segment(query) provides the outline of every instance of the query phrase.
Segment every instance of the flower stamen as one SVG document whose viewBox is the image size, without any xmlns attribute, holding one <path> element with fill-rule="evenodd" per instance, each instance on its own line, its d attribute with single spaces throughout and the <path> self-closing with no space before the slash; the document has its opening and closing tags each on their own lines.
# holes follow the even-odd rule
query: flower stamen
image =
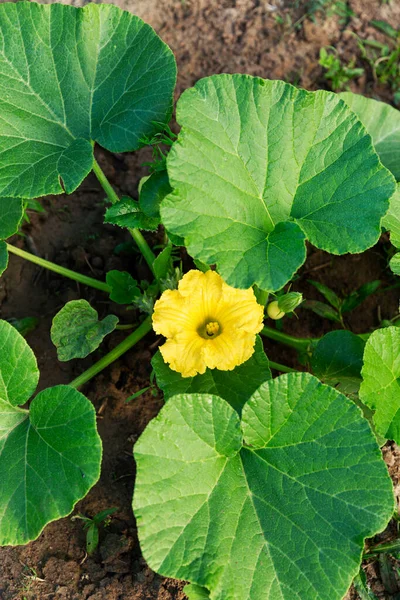
<svg viewBox="0 0 400 600">
<path fill-rule="evenodd" d="M 211 322 L 207 323 L 205 328 L 207 336 L 211 338 L 215 337 L 219 334 L 220 330 L 220 326 L 218 322 Z"/>
</svg>

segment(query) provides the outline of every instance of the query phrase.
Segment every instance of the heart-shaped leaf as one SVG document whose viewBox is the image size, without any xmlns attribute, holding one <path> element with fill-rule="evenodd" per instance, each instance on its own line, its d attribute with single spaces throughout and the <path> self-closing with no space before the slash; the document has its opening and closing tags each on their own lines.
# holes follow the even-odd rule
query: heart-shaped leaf
<svg viewBox="0 0 400 600">
<path fill-rule="evenodd" d="M 16 198 L 2 197 L 0 200 L 0 240 L 5 240 L 7 239 L 17 232 L 23 216 L 24 208 L 22 199 Z"/>
<path fill-rule="evenodd" d="M 182 129 L 167 158 L 168 175 L 173 192 L 161 203 L 162 222 L 172 234 L 184 237 L 190 255 L 207 264 L 217 264 L 220 273 L 230 285 L 247 288 L 256 283 L 261 289 L 273 291 L 283 286 L 305 259 L 304 235 L 316 246 L 332 253 L 360 252 L 376 243 L 380 233 L 380 222 L 388 207 L 388 200 L 393 193 L 395 183 L 392 176 L 381 164 L 364 127 L 344 102 L 334 94 L 326 92 L 307 92 L 278 81 L 270 81 L 244 75 L 217 75 L 202 80 L 182 95 L 177 105 L 177 119 Z"/>
<path fill-rule="evenodd" d="M 362 122 L 371 136 L 376 150 L 384 166 L 390 170 L 398 181 L 400 180 L 400 111 L 385 103 L 350 92 L 344 92 L 339 95 L 357 116 Z"/>
<path fill-rule="evenodd" d="M 237 413 L 221 398 L 206 394 L 176 395 L 167 402 L 157 419 L 152 421 L 134 447 L 138 470 L 133 504 L 137 520 L 142 551 L 150 567 L 164 575 L 184 579 L 209 590 L 212 600 L 341 600 L 360 566 L 364 538 L 373 535 L 385 527 L 393 512 L 394 500 L 390 478 L 371 429 L 358 408 L 344 396 L 310 375 L 297 373 L 282 376 L 264 383 L 245 405 L 241 422 Z"/>
<path fill-rule="evenodd" d="M 0 59 L 0 149 L 2 156 L 0 171 L 0 194 L 28 198 L 74 191 L 93 166 L 93 141 L 114 152 L 135 150 L 164 123 L 168 122 L 172 108 L 172 97 L 176 76 L 176 65 L 172 53 L 149 26 L 137 17 L 109 4 L 92 4 L 79 8 L 59 4 L 43 5 L 32 2 L 8 3 L 0 4 L 0 36 L 3 44 Z"/>
<path fill-rule="evenodd" d="M 314 374 L 325 382 L 333 386 L 337 385 L 338 383 L 342 384 L 341 391 L 357 391 L 361 383 L 361 371 L 363 364 L 363 356 L 365 345 L 365 341 L 358 336 L 348 331 L 341 330 L 328 333 L 319 341 L 314 350 L 312 355 L 311 364 Z"/>
<path fill-rule="evenodd" d="M 5 242 L 0 240 L 0 276 L 3 274 L 6 269 L 8 265 L 8 255 L 7 246 Z"/>
<path fill-rule="evenodd" d="M 400 276 L 400 252 L 397 252 L 391 259 L 389 263 L 389 265 L 391 269 L 394 274 Z"/>
<path fill-rule="evenodd" d="M 262 383 L 272 378 L 268 359 L 264 352 L 261 338 L 257 336 L 254 353 L 249 360 L 237 367 L 232 371 L 223 371 L 216 369 L 207 369 L 204 374 L 193 377 L 183 377 L 177 372 L 170 369 L 163 359 L 160 352 L 156 353 L 152 360 L 152 365 L 155 371 L 157 384 L 163 391 L 165 401 L 175 395 L 186 393 L 205 393 L 214 394 L 226 400 L 240 414 L 245 403 Z"/>
<path fill-rule="evenodd" d="M 51 330 L 51 339 L 57 350 L 58 361 L 68 361 L 75 358 L 84 358 L 99 347 L 105 336 L 112 332 L 116 328 L 119 319 L 114 315 L 108 315 L 100 322 L 97 311 L 91 307 L 87 301 L 82 299 L 68 302 L 56 315 L 53 320 Z"/>
<path fill-rule="evenodd" d="M 363 381 L 360 388 L 360 398 L 364 404 L 375 411 L 373 422 L 378 433 L 385 438 L 393 440 L 400 444 L 400 327 L 389 327 L 374 331 L 367 341 L 364 354 L 364 365 L 362 371 Z"/>
<path fill-rule="evenodd" d="M 27 401 L 35 389 L 39 374 L 34 355 L 22 336 L 8 323 L 0 320 L 0 482 L 0 545 L 14 545 L 25 544 L 38 536 L 46 524 L 70 513 L 75 503 L 84 496 L 99 478 L 101 457 L 101 442 L 96 430 L 96 419 L 93 405 L 81 394 L 69 386 L 59 386 L 42 391 L 33 400 L 28 411 L 18 407 Z"/>
<path fill-rule="evenodd" d="M 388 212 L 382 220 L 382 224 L 386 229 L 390 231 L 390 241 L 396 248 L 400 248 L 400 183 L 399 183 L 394 194 L 391 198 Z"/>
</svg>

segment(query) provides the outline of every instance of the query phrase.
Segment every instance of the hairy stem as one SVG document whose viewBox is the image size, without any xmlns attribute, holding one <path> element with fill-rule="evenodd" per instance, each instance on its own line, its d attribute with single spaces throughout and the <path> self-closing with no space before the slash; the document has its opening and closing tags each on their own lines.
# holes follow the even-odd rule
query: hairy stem
<svg viewBox="0 0 400 600">
<path fill-rule="evenodd" d="M 286 373 L 297 372 L 296 370 L 286 366 L 279 363 L 274 362 L 269 360 L 269 367 L 272 369 Z"/>
<path fill-rule="evenodd" d="M 122 342 L 88 369 L 71 382 L 69 385 L 77 389 L 87 382 L 125 353 L 144 337 L 148 333 L 152 330 L 152 321 L 150 316 L 147 317 L 143 323 Z"/>
<path fill-rule="evenodd" d="M 312 344 L 317 342 L 320 338 L 299 338 L 289 335 L 267 326 L 264 326 L 261 332 L 262 335 L 269 338 L 291 347 L 299 351 L 307 351 Z"/>
<path fill-rule="evenodd" d="M 139 229 L 133 228 L 129 228 L 129 231 L 152 272 L 154 276 L 154 270 L 153 263 L 155 259 L 155 256 Z M 118 196 L 106 177 L 96 160 L 93 161 L 93 170 L 98 180 L 106 193 L 109 200 L 113 205 L 120 200 Z"/>
<path fill-rule="evenodd" d="M 25 259 L 41 267 L 45 268 L 58 274 L 78 282 L 84 285 L 109 293 L 111 292 L 111 287 L 104 282 L 95 279 L 78 273 L 69 269 L 60 266 L 35 255 L 18 248 L 7 243 L 7 248 L 10 253 Z"/>
</svg>

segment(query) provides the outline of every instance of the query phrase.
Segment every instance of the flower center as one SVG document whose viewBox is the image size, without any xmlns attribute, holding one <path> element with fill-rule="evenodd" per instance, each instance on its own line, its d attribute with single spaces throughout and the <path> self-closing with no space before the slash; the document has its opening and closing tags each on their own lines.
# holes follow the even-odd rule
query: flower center
<svg viewBox="0 0 400 600">
<path fill-rule="evenodd" d="M 211 338 L 215 337 L 219 334 L 220 328 L 220 326 L 218 322 L 208 322 L 205 327 L 207 336 Z"/>
<path fill-rule="evenodd" d="M 220 324 L 216 321 L 206 321 L 203 325 L 199 327 L 198 332 L 201 337 L 208 340 L 216 338 L 221 332 L 221 328 Z"/>
</svg>

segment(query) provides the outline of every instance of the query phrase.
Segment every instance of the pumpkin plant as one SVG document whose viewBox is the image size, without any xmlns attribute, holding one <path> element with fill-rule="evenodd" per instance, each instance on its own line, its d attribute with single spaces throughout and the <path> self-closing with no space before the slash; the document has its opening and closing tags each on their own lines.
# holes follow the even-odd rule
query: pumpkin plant
<svg viewBox="0 0 400 600">
<path fill-rule="evenodd" d="M 176 109 L 178 136 L 170 128 L 177 68 L 172 52 L 142 20 L 111 5 L 89 5 L 84 8 L 21 2 L 0 5 L 0 155 L 0 272 L 6 270 L 9 252 L 108 294 L 113 301 L 137 310 L 137 329 L 67 386 L 56 386 L 33 396 L 39 376 L 34 355 L 21 334 L 11 324 L 0 321 L 0 544 L 23 544 L 36 538 L 47 523 L 68 514 L 99 478 L 101 451 L 92 404 L 77 390 L 153 330 L 166 338 L 151 362 L 166 404 L 135 445 L 137 478 L 133 501 L 142 551 L 151 568 L 163 575 L 188 581 L 187 594 L 191 600 L 340 600 L 359 573 L 365 539 L 385 529 L 395 510 L 393 488 L 379 447 L 387 438 L 400 442 L 400 330 L 394 325 L 358 336 L 345 329 L 331 332 L 321 339 L 297 339 L 270 325 L 295 310 L 304 299 L 286 288 L 306 259 L 306 242 L 333 254 L 362 253 L 377 242 L 383 229 L 389 230 L 393 246 L 400 247 L 399 187 L 400 119 L 397 111 L 381 103 L 347 94 L 303 91 L 283 82 L 242 75 L 216 75 L 203 79 L 182 94 Z M 56 265 L 5 241 L 19 230 L 28 201 L 50 194 L 72 193 L 93 170 L 108 197 L 104 222 L 128 229 L 154 280 L 137 282 L 128 272 L 110 271 L 102 282 Z M 84 299 L 68 302 L 54 318 L 51 333 L 60 361 L 84 358 L 120 325 L 113 314 L 100 321 L 96 310 Z M 130 152 L 152 145 L 155 157 L 139 186 L 137 199 L 118 196 L 93 156 L 96 144 L 112 152 Z M 297 372 L 268 359 L 259 333 L 296 349 L 313 374 Z M 332 295 L 326 286 L 318 288 L 337 311 L 336 321 L 376 289 L 375 285 L 344 300 Z M 164 243 L 158 254 L 142 232 L 162 228 Z M 183 274 L 178 251 L 185 246 L 194 267 Z M 398 262 L 396 253 L 390 264 L 395 274 Z M 274 379 L 270 369 L 285 373 Z"/>
</svg>

